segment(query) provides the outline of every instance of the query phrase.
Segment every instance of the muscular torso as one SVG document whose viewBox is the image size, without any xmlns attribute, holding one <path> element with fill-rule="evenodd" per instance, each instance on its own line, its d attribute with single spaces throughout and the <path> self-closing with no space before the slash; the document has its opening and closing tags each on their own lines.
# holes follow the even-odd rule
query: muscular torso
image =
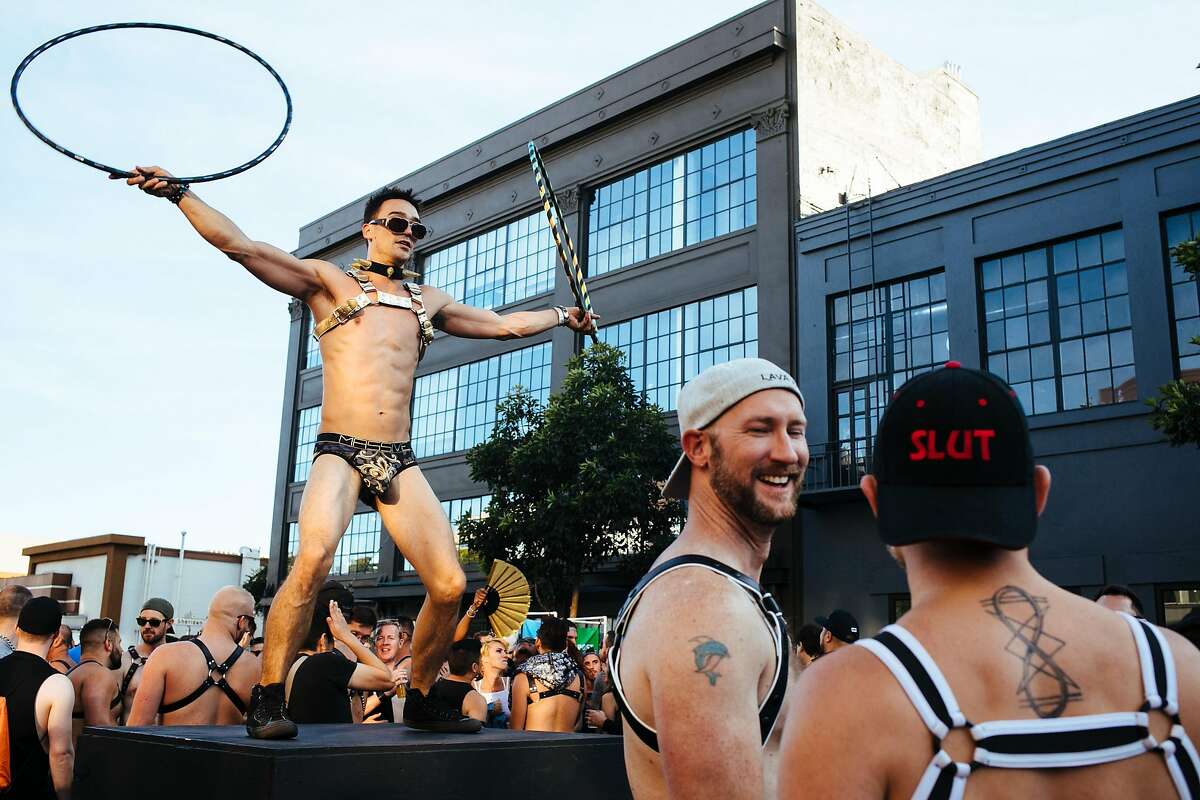
<svg viewBox="0 0 1200 800">
<path fill-rule="evenodd" d="M 320 339 L 323 367 L 323 402 L 320 432 L 339 433 L 370 440 L 391 442 L 408 441 L 411 433 L 410 404 L 419 351 L 419 329 L 416 315 L 408 309 L 372 305 L 326 333 Z M 319 272 L 324 289 L 310 296 L 308 304 L 314 320 L 319 322 L 329 315 L 335 306 L 359 294 L 362 290 L 357 282 L 333 264 L 324 264 Z M 402 296 L 409 296 L 401 283 L 372 273 L 367 277 L 379 290 Z M 424 295 L 428 317 L 432 320 L 440 310 L 444 295 L 427 291 Z"/>
<path fill-rule="evenodd" d="M 661 655 L 655 654 L 655 646 L 670 636 L 680 609 L 672 597 L 678 585 L 685 582 L 704 582 L 734 604 L 739 620 L 738 629 L 748 640 L 730 657 L 745 658 L 758 669 L 755 712 L 768 695 L 775 673 L 774 642 L 760 612 L 746 593 L 725 579 L 706 570 L 694 567 L 663 576 L 648 588 L 637 608 L 621 648 L 621 680 L 630 707 L 652 728 L 662 731 L 652 705 L 652 686 L 659 682 L 694 683 L 695 705 L 686 712 L 704 718 L 705 692 L 710 688 L 703 677 L 696 674 L 692 654 L 686 649 Z M 669 798 L 661 752 L 656 752 L 647 746 L 626 726 L 623 741 L 626 768 L 636 799 L 655 800 Z M 708 739 L 705 729 L 711 721 L 698 719 L 697 724 L 687 728 L 694 731 L 694 741 L 685 742 L 686 747 L 705 752 Z M 774 785 L 774 779 L 765 775 L 766 770 L 775 768 L 775 761 L 760 750 L 765 785 Z M 724 755 L 709 751 L 713 759 L 722 760 Z M 728 763 L 729 769 L 742 769 L 739 765 Z M 659 561 L 675 554 L 668 550 Z M 770 746 L 778 750 L 777 740 Z"/>
<path fill-rule="evenodd" d="M 204 682 L 208 672 L 206 662 L 198 647 L 189 642 L 182 641 L 162 646 L 155 656 L 155 660 L 162 659 L 166 677 L 161 705 L 173 703 L 186 697 Z M 161 725 L 237 725 L 245 718 L 220 688 L 211 686 L 205 693 L 180 710 L 161 714 L 160 721 Z M 251 690 L 259 675 L 257 659 L 249 653 L 242 653 L 225 677 L 247 708 Z M 214 636 L 210 638 L 201 637 L 217 664 L 223 663 L 231 654 L 234 648 L 232 640 Z M 220 679 L 218 675 L 213 674 L 214 680 Z"/>
</svg>

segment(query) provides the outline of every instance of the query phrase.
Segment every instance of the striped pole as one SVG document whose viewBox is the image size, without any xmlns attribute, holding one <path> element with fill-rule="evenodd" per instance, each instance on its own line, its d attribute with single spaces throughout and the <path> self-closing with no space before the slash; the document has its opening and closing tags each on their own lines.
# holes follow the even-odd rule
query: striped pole
<svg viewBox="0 0 1200 800">
<path fill-rule="evenodd" d="M 529 155 L 535 178 L 551 232 L 555 242 L 558 257 L 567 273 L 569 283 L 579 306 L 584 312 L 592 312 L 592 305 L 582 270 L 576 252 L 565 225 L 564 218 L 552 186 L 549 181 L 544 165 L 534 142 L 530 141 L 528 145 Z M 597 335 L 592 332 L 591 337 L 594 343 L 598 341 Z"/>
</svg>

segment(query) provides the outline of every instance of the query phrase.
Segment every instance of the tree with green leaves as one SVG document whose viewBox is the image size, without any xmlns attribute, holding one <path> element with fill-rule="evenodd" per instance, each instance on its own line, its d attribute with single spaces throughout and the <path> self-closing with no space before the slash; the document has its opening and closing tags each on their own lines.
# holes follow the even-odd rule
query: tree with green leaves
<svg viewBox="0 0 1200 800">
<path fill-rule="evenodd" d="M 529 579 L 535 603 L 545 610 L 566 614 L 583 573 L 616 558 L 629 573 L 640 574 L 673 538 L 685 518 L 681 502 L 662 500 L 659 488 L 679 456 L 678 444 L 667 426 L 663 412 L 638 392 L 623 364 L 621 350 L 598 343 L 571 359 L 564 384 L 545 406 L 524 391 L 517 391 L 498 404 L 496 424 L 490 437 L 466 454 L 472 478 L 489 486 L 491 500 L 484 517 L 459 521 L 460 543 L 487 564 L 498 558 L 516 564 Z"/>
<path fill-rule="evenodd" d="M 1179 379 L 1160 387 L 1160 396 L 1151 398 L 1146 401 L 1152 409 L 1150 417 L 1151 425 L 1166 436 L 1172 446 L 1196 445 L 1200 449 L 1200 383 Z M 1170 255 L 1192 281 L 1196 281 L 1200 271 L 1200 241 L 1193 239 L 1181 243 L 1170 249 Z M 1192 344 L 1200 347 L 1200 335 L 1189 340 Z"/>
<path fill-rule="evenodd" d="M 252 595 L 256 603 L 261 601 L 265 592 L 266 585 L 267 569 L 268 565 L 265 559 L 261 564 L 259 569 L 249 575 L 241 586 Z"/>
</svg>

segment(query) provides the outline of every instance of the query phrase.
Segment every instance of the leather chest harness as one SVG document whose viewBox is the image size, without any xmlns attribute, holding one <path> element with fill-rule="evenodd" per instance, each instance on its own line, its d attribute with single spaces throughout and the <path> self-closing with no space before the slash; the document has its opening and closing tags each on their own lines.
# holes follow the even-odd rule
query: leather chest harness
<svg viewBox="0 0 1200 800">
<path fill-rule="evenodd" d="M 355 259 L 344 272 L 356 280 L 362 290 L 358 295 L 336 306 L 331 314 L 315 325 L 312 335 L 317 340 L 332 329 L 347 322 L 370 305 L 377 305 L 411 310 L 416 317 L 419 325 L 418 338 L 419 342 L 418 361 L 423 356 L 434 335 L 433 325 L 426 311 L 420 286 L 414 282 L 404 280 L 401 285 L 410 293 L 407 297 L 381 291 L 370 282 L 360 267 L 371 263 Z"/>
</svg>

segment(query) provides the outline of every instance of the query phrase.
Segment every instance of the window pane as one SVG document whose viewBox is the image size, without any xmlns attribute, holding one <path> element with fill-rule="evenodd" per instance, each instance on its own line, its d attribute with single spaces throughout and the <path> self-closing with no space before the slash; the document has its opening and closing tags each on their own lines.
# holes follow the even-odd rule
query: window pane
<svg viewBox="0 0 1200 800">
<path fill-rule="evenodd" d="M 496 403 L 520 385 L 542 404 L 548 400 L 550 377 L 550 343 L 544 343 L 418 377 L 414 385 L 412 445 L 417 456 L 422 457 L 467 449 L 487 439 L 495 423 Z"/>
<path fill-rule="evenodd" d="M 1184 272 L 1168 254 L 1168 273 L 1171 283 L 1171 312 L 1176 334 L 1175 339 L 1177 373 L 1183 380 L 1200 381 L 1200 348 L 1191 343 L 1191 338 L 1200 334 L 1200 293 L 1200 284 Z M 1163 221 L 1168 250 L 1200 235 L 1200 209 L 1167 216 Z"/>
<path fill-rule="evenodd" d="M 1031 414 L 1058 410 L 1059 401 L 1064 409 L 1116 402 L 1136 393 L 1133 366 L 1133 349 L 1123 237 L 1119 230 L 1079 237 L 1047 247 L 1036 247 L 1015 255 L 980 261 L 986 344 L 990 370 L 1002 369 Z M 1001 288 L 987 289 L 987 271 L 999 265 Z M 1052 292 L 1046 282 L 1047 263 L 1052 263 L 1055 276 Z M 1019 280 L 1016 261 L 1020 261 L 1023 274 Z M 1121 382 L 1129 378 L 1128 392 Z M 1115 370 L 1123 370 L 1120 381 Z"/>
<path fill-rule="evenodd" d="M 858 471 L 866 470 L 866 455 L 882 413 L 893 392 L 908 378 L 950 359 L 944 272 L 938 272 L 931 275 L 908 279 L 869 289 L 856 290 L 846 302 L 845 294 L 828 300 L 835 368 L 833 394 L 837 417 L 835 426 L 842 442 L 854 438 L 853 448 Z M 1004 347 L 1004 289 L 985 292 L 993 311 L 988 316 L 998 320 L 989 327 L 989 347 Z M 994 283 L 1000 284 L 1000 261 L 982 263 L 984 283 L 993 279 L 987 274 L 994 269 Z M 855 323 L 847 333 L 838 319 L 839 309 L 847 308 Z M 993 371 L 1008 372 L 1002 358 L 1000 363 L 988 362 Z M 850 350 L 849 369 L 839 359 L 846 350 Z M 1018 293 L 1023 304 L 1024 290 L 1018 286 Z"/>
<path fill-rule="evenodd" d="M 588 217 L 588 272 L 595 275 L 630 265 L 661 254 L 755 224 L 755 142 L 752 132 L 741 131 L 644 169 L 594 190 Z"/>
<path fill-rule="evenodd" d="M 602 328 L 599 333 L 600 341 L 621 348 L 636 388 L 664 410 L 674 410 L 678 388 L 707 365 L 757 354 L 757 318 L 756 287 L 741 290 Z M 835 326 L 833 337 L 835 375 L 847 376 L 850 368 L 849 349 L 850 325 Z"/>
<path fill-rule="evenodd" d="M 436 286 L 451 295 L 456 301 L 484 308 L 493 308 L 516 302 L 552 290 L 556 263 L 556 252 L 544 212 L 539 211 L 485 232 L 465 241 L 431 252 L 422 261 L 423 282 Z"/>
</svg>

